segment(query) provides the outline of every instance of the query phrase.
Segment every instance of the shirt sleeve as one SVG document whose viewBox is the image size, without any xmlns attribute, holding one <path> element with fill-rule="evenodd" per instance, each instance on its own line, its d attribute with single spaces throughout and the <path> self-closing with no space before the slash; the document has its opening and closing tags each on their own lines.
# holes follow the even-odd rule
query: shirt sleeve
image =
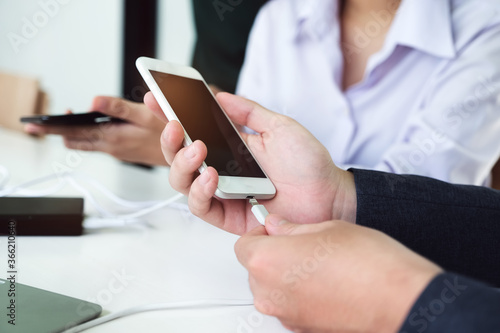
<svg viewBox="0 0 500 333">
<path fill-rule="evenodd" d="M 354 175 L 357 195 L 356 223 L 365 226 L 379 230 L 396 239 L 414 251 L 436 263 L 448 271 L 452 271 L 500 286 L 500 251 L 498 251 L 498 241 L 500 237 L 500 192 L 489 188 L 451 184 L 425 177 L 408 175 L 399 175 L 374 171 L 351 169 Z"/>
<path fill-rule="evenodd" d="M 401 174 L 419 174 L 455 183 L 483 185 L 500 154 L 500 23 L 489 27 L 460 47 L 455 57 L 438 69 L 434 79 L 429 82 L 430 87 L 428 95 L 422 97 L 422 103 L 417 106 L 417 112 L 412 115 L 403 126 L 397 140 L 390 146 L 374 169 Z"/>
<path fill-rule="evenodd" d="M 462 333 L 481 333 L 498 332 L 500 328 L 500 294 L 497 290 L 476 281 L 450 273 L 438 275 L 427 287 L 413 306 L 403 324 L 400 333 L 441 333 L 445 332 Z"/>
</svg>

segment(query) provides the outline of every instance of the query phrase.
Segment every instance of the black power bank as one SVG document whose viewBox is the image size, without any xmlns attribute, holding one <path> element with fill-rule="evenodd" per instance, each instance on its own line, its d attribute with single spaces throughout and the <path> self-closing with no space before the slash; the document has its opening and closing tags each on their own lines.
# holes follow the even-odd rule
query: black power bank
<svg viewBox="0 0 500 333">
<path fill-rule="evenodd" d="M 70 236 L 81 235 L 83 231 L 83 198 L 58 198 L 50 197 L 36 198 L 14 197 L 0 198 L 0 235 L 10 235 L 14 231 L 16 235 L 37 236 Z"/>
</svg>

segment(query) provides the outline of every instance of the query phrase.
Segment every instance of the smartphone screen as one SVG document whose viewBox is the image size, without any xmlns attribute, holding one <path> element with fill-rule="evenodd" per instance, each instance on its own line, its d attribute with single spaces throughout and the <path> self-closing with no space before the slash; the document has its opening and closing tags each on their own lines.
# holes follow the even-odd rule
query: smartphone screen
<svg viewBox="0 0 500 333">
<path fill-rule="evenodd" d="M 258 178 L 267 178 L 234 128 L 212 95 L 203 81 L 151 70 L 151 74 L 191 139 L 204 141 L 208 150 L 206 164 L 215 168 L 221 176 L 249 177 Z"/>
</svg>

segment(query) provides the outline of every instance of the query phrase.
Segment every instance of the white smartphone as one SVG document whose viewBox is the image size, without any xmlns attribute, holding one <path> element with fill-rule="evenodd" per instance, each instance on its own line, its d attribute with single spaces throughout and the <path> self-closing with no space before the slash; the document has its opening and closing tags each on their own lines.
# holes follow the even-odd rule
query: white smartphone
<svg viewBox="0 0 500 333">
<path fill-rule="evenodd" d="M 150 58 L 142 57 L 136 60 L 137 68 L 155 97 L 168 120 L 178 120 L 183 127 L 185 134 L 184 146 L 190 145 L 193 141 L 200 140 L 206 144 L 208 151 L 206 159 L 201 167 L 200 172 L 211 166 L 217 170 L 219 175 L 219 181 L 215 196 L 224 199 L 244 199 L 250 197 L 258 199 L 269 199 L 275 196 L 276 189 L 243 140 L 233 124 L 220 106 L 199 72 L 191 67 L 178 65 Z"/>
</svg>

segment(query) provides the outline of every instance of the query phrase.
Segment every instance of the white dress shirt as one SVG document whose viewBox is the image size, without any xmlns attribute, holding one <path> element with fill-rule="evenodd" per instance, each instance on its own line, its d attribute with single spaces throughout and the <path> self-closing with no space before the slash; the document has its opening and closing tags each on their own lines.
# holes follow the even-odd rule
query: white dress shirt
<svg viewBox="0 0 500 333">
<path fill-rule="evenodd" d="M 481 185 L 487 182 L 491 169 L 500 155 L 500 0 L 402 0 L 382 49 L 370 57 L 362 81 L 343 91 L 342 82 L 344 57 L 341 49 L 338 13 L 338 0 L 272 0 L 262 8 L 257 17 L 249 39 L 246 58 L 238 83 L 237 93 L 255 101 L 270 109 L 293 117 L 315 135 L 328 149 L 335 163 L 343 168 L 356 167 L 399 173 L 410 173 L 428 176 L 451 182 Z M 353 52 L 368 45 L 387 22 L 387 11 L 371 13 L 373 19 L 363 29 L 357 31 L 356 45 L 343 45 Z"/>
</svg>

